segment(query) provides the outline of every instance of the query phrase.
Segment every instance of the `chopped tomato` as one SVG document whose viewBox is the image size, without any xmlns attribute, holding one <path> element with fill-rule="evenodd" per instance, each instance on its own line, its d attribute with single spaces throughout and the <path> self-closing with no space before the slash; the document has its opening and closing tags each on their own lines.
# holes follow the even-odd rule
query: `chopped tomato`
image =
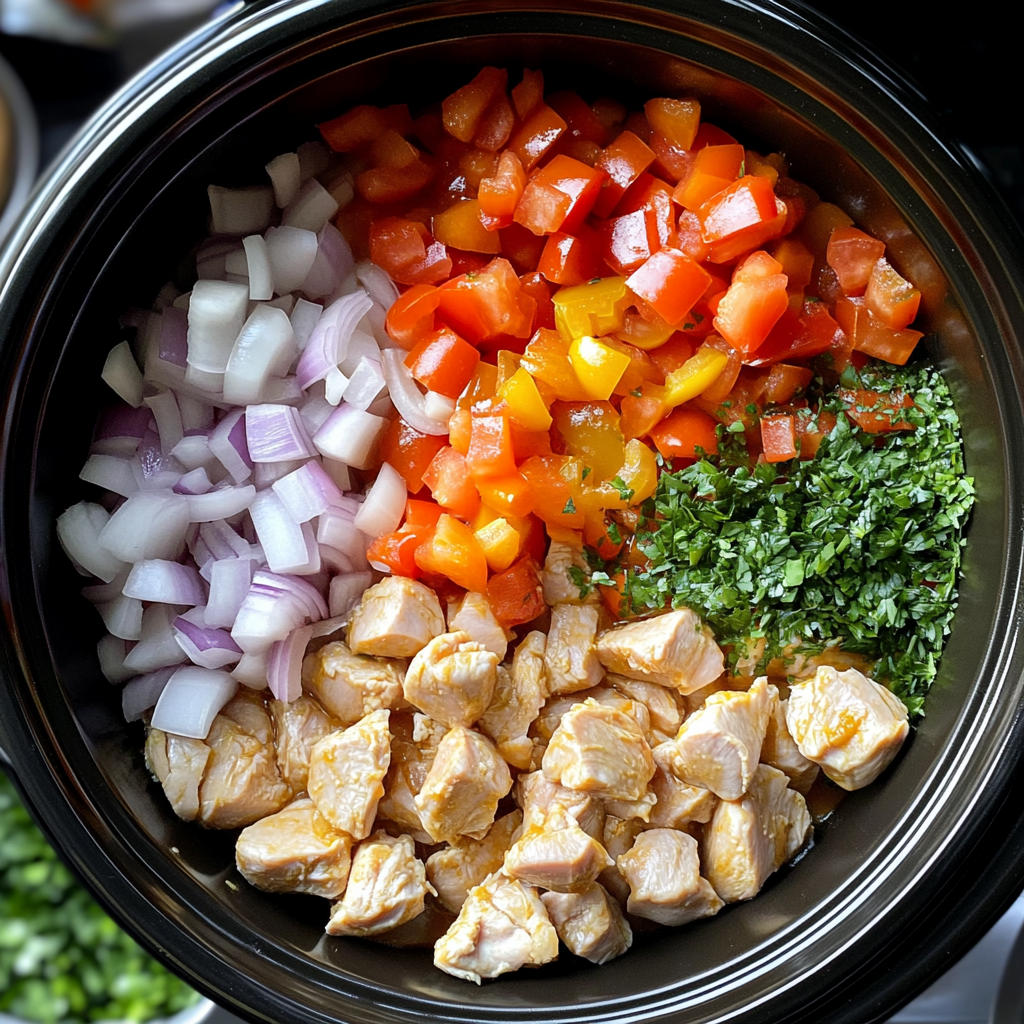
<svg viewBox="0 0 1024 1024">
<path fill-rule="evenodd" d="M 591 108 L 577 92 L 567 90 L 550 94 L 547 98 L 548 103 L 566 122 L 566 132 L 560 141 L 560 145 L 570 138 L 594 144 L 602 148 L 607 142 L 607 129 Z"/>
<path fill-rule="evenodd" d="M 445 327 L 426 336 L 410 352 L 405 361 L 415 379 L 420 381 L 427 389 L 457 400 L 471 379 L 480 358 L 479 352 L 449 328 Z"/>
<path fill-rule="evenodd" d="M 882 257 L 874 265 L 864 294 L 865 304 L 872 314 L 885 326 L 894 330 L 900 330 L 907 327 L 916 317 L 922 294 L 905 279 Z"/>
<path fill-rule="evenodd" d="M 734 348 L 747 355 L 758 349 L 788 306 L 787 279 L 781 272 L 781 265 L 764 251 L 758 251 L 747 258 L 735 270 L 729 288 L 719 304 L 714 322 L 715 328 Z"/>
<path fill-rule="evenodd" d="M 504 572 L 493 575 L 486 585 L 486 593 L 497 620 L 507 628 L 531 622 L 546 610 L 540 576 L 540 567 L 532 557 L 526 555 Z"/>
<path fill-rule="evenodd" d="M 485 67 L 465 86 L 457 90 L 442 102 L 442 114 L 445 130 L 460 141 L 468 143 L 472 141 L 485 112 L 499 93 L 503 94 L 507 86 L 507 71 L 491 67 Z"/>
<path fill-rule="evenodd" d="M 655 153 L 632 132 L 623 130 L 598 159 L 594 167 L 604 171 L 607 176 L 594 206 L 594 213 L 600 217 L 608 217 L 631 184 L 648 168 L 655 158 Z"/>
<path fill-rule="evenodd" d="M 544 102 L 539 102 L 511 138 L 510 147 L 517 155 L 526 171 L 532 170 L 558 140 L 567 128 L 565 121 Z"/>
<path fill-rule="evenodd" d="M 839 389 L 838 394 L 846 407 L 846 415 L 868 433 L 881 433 L 902 430 L 914 430 L 914 426 L 902 416 L 902 410 L 912 408 L 915 404 L 910 396 L 902 392 L 886 393 L 863 389 Z"/>
<path fill-rule="evenodd" d="M 407 105 L 401 104 L 383 108 L 366 105 L 357 106 L 339 117 L 320 124 L 318 128 L 325 142 L 336 152 L 353 152 L 383 135 L 387 131 L 393 131 L 403 136 L 411 132 L 412 122 Z"/>
<path fill-rule="evenodd" d="M 432 180 L 436 167 L 429 158 L 422 157 L 403 167 L 393 167 L 383 166 L 370 168 L 356 175 L 355 182 L 355 189 L 360 196 L 370 202 L 381 204 L 393 203 L 409 199 L 418 193 Z"/>
<path fill-rule="evenodd" d="M 427 538 L 433 530 L 421 532 L 407 530 L 400 530 L 381 535 L 373 540 L 368 547 L 366 553 L 367 559 L 373 567 L 381 571 L 411 578 L 418 578 L 421 573 L 415 559 L 415 551 Z"/>
<path fill-rule="evenodd" d="M 388 462 L 405 480 L 410 493 L 417 493 L 423 485 L 423 474 L 435 456 L 445 445 L 445 440 L 441 436 L 421 434 L 399 417 L 390 422 L 380 442 L 379 453 L 382 462 Z"/>
<path fill-rule="evenodd" d="M 911 329 L 894 330 L 878 320 L 867 306 L 863 297 L 840 298 L 836 303 L 835 310 L 836 319 L 849 338 L 854 350 L 897 365 L 904 365 L 909 358 L 923 334 Z"/>
<path fill-rule="evenodd" d="M 788 308 L 778 320 L 763 343 L 749 361 L 751 365 L 765 365 L 776 362 L 810 358 L 828 351 L 837 342 L 837 336 L 845 337 L 842 328 L 830 314 L 824 302 L 806 302 L 798 314 Z"/>
<path fill-rule="evenodd" d="M 665 459 L 685 458 L 690 459 L 700 458 L 702 454 L 711 456 L 718 451 L 717 424 L 713 418 L 700 410 L 689 407 L 681 407 L 676 409 L 650 431 L 650 436 L 658 450 Z"/>
<path fill-rule="evenodd" d="M 627 280 L 628 287 L 649 305 L 670 325 L 679 326 L 689 314 L 693 306 L 702 296 L 711 280 L 710 274 L 682 252 L 666 248 L 651 255 Z"/>
<path fill-rule="evenodd" d="M 700 121 L 700 103 L 694 99 L 682 99 L 657 98 L 645 102 L 644 112 L 653 130 L 684 151 L 689 150 L 693 144 Z"/>
<path fill-rule="evenodd" d="M 668 409 L 664 399 L 664 388 L 656 384 L 646 383 L 642 386 L 640 395 L 630 394 L 624 397 L 621 402 L 621 428 L 624 440 L 646 437 L 660 420 L 665 416 Z"/>
<path fill-rule="evenodd" d="M 455 514 L 468 519 L 474 517 L 480 506 L 480 498 L 469 471 L 466 457 L 454 448 L 447 446 L 440 449 L 423 474 L 423 483 L 427 486 L 436 502 Z"/>
<path fill-rule="evenodd" d="M 687 210 L 695 213 L 707 202 L 738 179 L 744 159 L 744 148 L 738 144 L 708 145 L 697 152 L 687 175 L 681 179 L 673 193 L 673 199 Z"/>
<path fill-rule="evenodd" d="M 471 527 L 447 514 L 442 514 L 432 535 L 417 547 L 414 555 L 417 566 L 424 571 L 445 576 L 458 586 L 470 591 L 482 593 L 486 591 L 488 570 L 485 554 Z"/>
<path fill-rule="evenodd" d="M 500 228 L 506 228 L 513 223 L 513 214 L 526 186 L 526 175 L 521 162 L 516 154 L 510 150 L 505 150 L 501 155 L 496 169 L 493 175 L 482 179 L 479 186 L 478 195 L 481 222 L 487 230 L 494 231 Z"/>
<path fill-rule="evenodd" d="M 605 172 L 564 155 L 557 155 L 542 169 L 534 173 L 528 181 L 514 213 L 514 220 L 538 235 L 549 234 L 559 230 L 571 233 L 579 228 L 593 207 L 605 178 Z"/>
<path fill-rule="evenodd" d="M 399 284 L 434 284 L 447 279 L 451 272 L 452 264 L 442 240 L 432 240 L 430 233 L 422 223 L 395 217 L 387 217 L 375 221 L 370 225 L 369 234 L 370 259 L 381 267 Z"/>
<path fill-rule="evenodd" d="M 475 344 L 501 334 L 510 334 L 516 337 L 527 337 L 532 321 L 533 306 L 529 296 L 520 296 L 520 282 L 509 262 L 500 257 L 493 260 L 481 270 L 464 274 L 450 280 L 439 287 L 437 311 L 440 318 L 470 342 Z"/>
<path fill-rule="evenodd" d="M 827 249 L 827 262 L 835 272 L 843 292 L 849 296 L 858 296 L 864 293 L 876 262 L 884 255 L 885 247 L 883 242 L 854 227 L 839 226 L 833 229 L 829 238 Z"/>
<path fill-rule="evenodd" d="M 534 300 L 535 304 L 534 318 L 531 331 L 531 335 L 539 328 L 555 329 L 555 315 L 550 286 L 539 272 L 525 273 L 521 278 L 521 287 L 523 292 Z"/>
<path fill-rule="evenodd" d="M 538 272 L 553 283 L 568 286 L 583 284 L 598 276 L 603 266 L 599 239 L 593 229 L 586 225 L 581 225 L 574 234 L 557 231 L 548 236 L 538 265 Z"/>
<path fill-rule="evenodd" d="M 781 363 L 776 363 L 771 367 L 764 390 L 764 401 L 769 405 L 781 405 L 789 402 L 809 385 L 813 377 L 813 372 L 809 367 L 797 366 Z"/>
<path fill-rule="evenodd" d="M 475 479 L 516 475 L 516 465 L 511 436 L 511 431 L 508 417 L 501 413 L 473 414 L 469 448 L 466 458 L 467 469 Z"/>
<path fill-rule="evenodd" d="M 404 348 L 411 350 L 419 340 L 434 329 L 434 317 L 440 298 L 440 293 L 436 287 L 429 285 L 414 285 L 397 298 L 388 310 L 385 321 L 385 328 L 389 336 Z"/>
<path fill-rule="evenodd" d="M 760 421 L 762 443 L 765 461 L 774 463 L 791 460 L 798 454 L 795 416 L 788 414 L 770 414 L 762 417 Z"/>
</svg>

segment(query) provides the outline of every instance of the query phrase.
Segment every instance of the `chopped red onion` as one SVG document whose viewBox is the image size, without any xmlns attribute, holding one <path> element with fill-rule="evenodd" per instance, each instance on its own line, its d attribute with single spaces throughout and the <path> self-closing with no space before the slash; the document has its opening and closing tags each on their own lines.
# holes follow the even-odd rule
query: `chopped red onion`
<svg viewBox="0 0 1024 1024">
<path fill-rule="evenodd" d="M 177 398 L 181 415 L 183 431 L 186 436 L 190 436 L 199 434 L 206 435 L 213 428 L 215 421 L 215 409 L 208 401 L 199 399 L 190 395 L 178 393 Z"/>
<path fill-rule="evenodd" d="M 273 298 L 273 276 L 268 249 L 265 241 L 261 235 L 254 234 L 243 238 L 243 246 L 249 290 L 249 299 L 255 301 L 265 301 Z"/>
<path fill-rule="evenodd" d="M 189 472 L 206 467 L 216 459 L 209 447 L 209 434 L 205 431 L 199 431 L 192 433 L 188 433 L 175 445 L 170 454 Z"/>
<path fill-rule="evenodd" d="M 276 157 L 267 164 L 265 168 L 271 180 L 274 192 L 275 203 L 280 208 L 286 207 L 294 198 L 298 192 L 301 183 L 299 159 L 296 153 L 285 153 Z"/>
<path fill-rule="evenodd" d="M 276 482 L 299 468 L 306 463 L 307 459 L 296 459 L 273 463 L 257 463 L 254 467 L 253 482 L 259 492 L 271 486 Z"/>
<path fill-rule="evenodd" d="M 186 659 L 174 638 L 172 625 L 179 613 L 179 605 L 153 604 L 143 611 L 139 640 L 125 658 L 125 667 L 135 675 L 154 671 L 158 669 L 183 663 Z"/>
<path fill-rule="evenodd" d="M 123 401 L 136 408 L 142 401 L 143 393 L 143 378 L 127 341 L 123 341 L 110 350 L 104 364 L 101 377 L 118 395 Z"/>
<path fill-rule="evenodd" d="M 118 495 L 125 497 L 138 490 L 138 484 L 134 476 L 131 464 L 128 459 L 111 455 L 95 454 L 89 456 L 79 475 L 82 480 Z"/>
<path fill-rule="evenodd" d="M 361 261 L 355 265 L 355 271 L 360 284 L 364 287 L 373 300 L 387 310 L 400 295 L 397 287 L 384 269 L 369 261 Z"/>
<path fill-rule="evenodd" d="M 354 526 L 354 514 L 332 506 L 319 517 L 317 529 L 317 540 L 319 544 L 325 545 L 346 556 L 353 568 L 360 571 L 368 567 L 366 559 L 367 537 Z"/>
<path fill-rule="evenodd" d="M 244 557 L 218 559 L 212 562 L 210 569 L 209 584 L 209 595 L 205 615 L 206 624 L 211 627 L 221 627 L 229 629 L 233 626 L 252 581 L 254 566 L 252 559 Z"/>
<path fill-rule="evenodd" d="M 129 574 L 123 590 L 125 596 L 149 602 L 190 606 L 202 603 L 206 600 L 206 592 L 196 568 L 164 559 L 143 559 L 135 564 Z"/>
<path fill-rule="evenodd" d="M 353 263 L 351 251 L 344 237 L 332 223 L 325 223 L 318 231 L 318 248 L 316 257 L 310 270 L 301 287 L 301 291 L 314 298 L 325 298 L 341 295 L 355 289 L 345 287 L 346 282 L 352 273 Z"/>
<path fill-rule="evenodd" d="M 99 535 L 99 544 L 122 562 L 137 562 L 144 559 L 174 559 L 181 553 L 189 523 L 187 499 L 168 490 L 139 491 L 129 496 L 110 518 Z"/>
<path fill-rule="evenodd" d="M 299 576 L 263 570 L 259 570 L 254 574 L 253 587 L 257 589 L 280 593 L 287 593 L 297 597 L 301 600 L 310 619 L 317 620 L 327 617 L 328 609 L 323 597 L 312 581 Z"/>
<path fill-rule="evenodd" d="M 404 516 L 408 494 L 408 488 L 404 479 L 389 463 L 384 462 L 360 509 L 354 518 L 354 525 L 369 538 L 374 539 L 384 534 L 397 530 Z"/>
<path fill-rule="evenodd" d="M 288 513 L 282 501 L 273 490 L 258 492 L 249 509 L 257 535 L 265 553 L 269 567 L 273 572 L 305 574 L 320 571 L 319 552 L 311 529 L 307 529 L 308 524 L 298 524 Z"/>
<path fill-rule="evenodd" d="M 290 317 L 297 346 L 300 352 L 306 347 L 310 336 L 323 310 L 323 306 L 318 303 L 311 302 L 299 297 Z"/>
<path fill-rule="evenodd" d="M 331 617 L 347 617 L 351 611 L 360 600 L 362 595 L 372 582 L 372 574 L 368 571 L 337 575 L 331 581 L 329 599 L 329 609 Z"/>
<path fill-rule="evenodd" d="M 177 735 L 198 739 L 206 739 L 214 718 L 237 691 L 237 683 L 227 672 L 206 669 L 196 666 L 185 666 L 177 669 L 166 683 L 157 701 L 151 723 L 153 728 Z"/>
<path fill-rule="evenodd" d="M 135 673 L 130 669 L 126 668 L 124 662 L 129 650 L 129 643 L 108 633 L 101 638 L 97 645 L 97 655 L 102 675 L 112 684 L 122 683 L 131 678 Z"/>
<path fill-rule="evenodd" d="M 273 189 L 267 186 L 257 186 L 235 189 L 230 189 L 210 184 L 208 191 L 214 234 L 247 235 L 263 232 L 270 225 L 274 196 Z"/>
<path fill-rule="evenodd" d="M 243 602 L 231 631 L 232 638 L 245 653 L 266 653 L 273 643 L 286 637 L 291 630 L 305 623 L 309 618 L 305 604 L 300 597 L 288 592 L 252 585 Z"/>
<path fill-rule="evenodd" d="M 231 676 L 240 683 L 251 689 L 260 690 L 267 688 L 267 652 L 257 653 L 248 653 L 244 653 L 231 672 Z"/>
<path fill-rule="evenodd" d="M 281 226 L 271 228 L 266 232 L 265 237 L 273 278 L 275 292 L 281 295 L 297 290 L 301 287 L 311 268 L 316 257 L 318 244 L 315 232 L 296 227 Z"/>
<path fill-rule="evenodd" d="M 173 635 L 177 644 L 191 662 L 204 668 L 219 669 L 235 664 L 243 653 L 225 629 L 197 625 L 183 617 L 178 617 L 173 623 Z"/>
<path fill-rule="evenodd" d="M 349 384 L 349 379 L 339 369 L 331 367 L 324 380 L 326 401 L 335 408 L 345 394 Z"/>
<path fill-rule="evenodd" d="M 143 609 L 141 601 L 121 595 L 106 603 L 96 605 L 97 610 L 101 616 L 108 631 L 115 636 L 125 640 L 139 640 L 141 630 Z"/>
<path fill-rule="evenodd" d="M 204 524 L 199 528 L 199 534 L 205 541 L 216 558 L 250 557 L 251 552 L 249 543 L 237 533 L 231 525 L 225 522 L 212 521 Z"/>
<path fill-rule="evenodd" d="M 281 224 L 301 228 L 318 233 L 338 211 L 338 204 L 326 189 L 314 178 L 310 178 L 304 183 L 291 203 L 283 209 Z"/>
<path fill-rule="evenodd" d="M 305 523 L 319 515 L 334 502 L 342 497 L 341 492 L 316 460 L 310 460 L 288 475 L 274 482 L 273 489 L 280 499 L 291 517 L 298 523 Z"/>
<path fill-rule="evenodd" d="M 336 368 L 345 357 L 350 339 L 360 321 L 373 302 L 365 292 L 358 291 L 343 296 L 325 309 L 298 361 L 296 376 L 299 386 L 305 389 L 315 382 L 324 378 L 330 369 Z"/>
<path fill-rule="evenodd" d="M 421 433 L 436 435 L 443 435 L 448 433 L 447 421 L 441 422 L 429 416 L 426 411 L 424 396 L 405 364 L 406 351 L 399 349 L 386 349 L 381 352 L 381 366 L 388 385 L 390 397 L 398 411 L 408 424 Z"/>
<path fill-rule="evenodd" d="M 221 484 L 206 493 L 186 494 L 190 522 L 211 522 L 230 518 L 249 508 L 256 495 L 256 488 L 250 484 L 235 486 Z"/>
<path fill-rule="evenodd" d="M 284 377 L 298 353 L 289 317 L 283 310 L 267 305 L 261 304 L 256 306 L 245 322 L 233 345 L 225 370 L 223 392 L 225 401 L 239 405 L 247 405 L 261 400 L 263 390 L 271 377 Z"/>
<path fill-rule="evenodd" d="M 340 490 L 344 492 L 350 490 L 352 486 L 351 478 L 348 466 L 341 462 L 330 458 L 324 458 L 322 464 L 325 471 L 330 478 Z"/>
<path fill-rule="evenodd" d="M 126 566 L 108 583 L 102 583 L 84 587 L 81 590 L 82 596 L 91 603 L 95 605 L 109 602 L 120 596 L 131 566 Z"/>
<path fill-rule="evenodd" d="M 182 475 L 172 489 L 177 493 L 187 495 L 199 495 L 208 493 L 213 487 L 205 468 L 201 466 Z M 197 520 L 192 516 L 190 507 L 190 520 L 194 522 Z"/>
<path fill-rule="evenodd" d="M 252 475 L 253 461 L 249 453 L 246 441 L 245 409 L 235 409 L 228 412 L 209 435 L 209 448 L 238 485 L 244 482 Z"/>
<path fill-rule="evenodd" d="M 326 399 L 325 394 L 311 393 L 299 408 L 300 415 L 309 435 L 315 434 L 331 414 L 334 408 Z M 319 391 L 323 387 L 322 383 L 311 386 Z"/>
<path fill-rule="evenodd" d="M 100 543 L 100 538 L 112 518 L 107 511 L 97 504 L 83 501 L 67 509 L 57 520 L 56 526 L 58 538 L 65 552 L 82 575 L 93 575 L 106 582 L 110 582 L 123 570 L 128 559 L 121 559 Z"/>
<path fill-rule="evenodd" d="M 189 368 L 213 375 L 223 374 L 234 343 L 245 321 L 248 303 L 248 287 L 237 283 L 212 280 L 199 280 L 192 291 L 188 312 L 187 359 Z M 201 385 L 205 377 L 194 382 Z"/>
<path fill-rule="evenodd" d="M 148 407 L 141 406 L 137 409 L 121 404 L 104 410 L 100 415 L 90 449 L 91 453 L 130 456 L 136 452 L 140 441 L 152 424 L 152 414 Z"/>
<path fill-rule="evenodd" d="M 427 416 L 439 422 L 443 422 L 447 424 L 455 410 L 456 406 L 455 401 L 436 392 L 428 390 L 424 397 L 424 411 Z"/>
<path fill-rule="evenodd" d="M 356 329 L 350 338 L 347 351 L 338 368 L 348 376 L 352 376 L 364 358 L 380 363 L 380 347 L 373 336 L 361 329 Z"/>
<path fill-rule="evenodd" d="M 362 357 L 352 374 L 344 393 L 346 403 L 362 411 L 366 411 L 380 395 L 386 386 L 379 360 Z"/>
<path fill-rule="evenodd" d="M 165 391 L 146 397 L 143 402 L 152 410 L 156 424 L 162 452 L 169 454 L 183 437 L 183 431 L 180 411 L 175 394 L 171 391 Z"/>
<path fill-rule="evenodd" d="M 270 378 L 263 387 L 260 397 L 260 401 L 269 404 L 298 405 L 302 400 L 304 395 L 294 376 L 289 376 L 282 378 Z"/>
<path fill-rule="evenodd" d="M 167 682 L 176 671 L 176 667 L 167 667 L 135 678 L 128 682 L 122 691 L 122 712 L 127 723 L 141 719 L 147 711 L 156 704 Z"/>
<path fill-rule="evenodd" d="M 283 640 L 275 642 L 270 649 L 267 660 L 267 681 L 270 689 L 276 699 L 290 703 L 298 698 L 302 693 L 301 676 L 301 667 L 306 648 L 312 636 L 312 626 L 305 625 L 295 629 Z"/>
<path fill-rule="evenodd" d="M 276 462 L 306 458 L 314 455 L 313 447 L 296 409 L 290 406 L 271 404 L 260 404 L 247 406 L 245 417 L 246 442 L 249 454 L 254 463 L 265 462 Z"/>
<path fill-rule="evenodd" d="M 356 469 L 364 469 L 369 466 L 377 439 L 387 425 L 387 420 L 355 408 L 343 402 L 332 414 L 314 436 L 313 443 L 318 451 L 329 458 L 336 459 Z"/>
</svg>

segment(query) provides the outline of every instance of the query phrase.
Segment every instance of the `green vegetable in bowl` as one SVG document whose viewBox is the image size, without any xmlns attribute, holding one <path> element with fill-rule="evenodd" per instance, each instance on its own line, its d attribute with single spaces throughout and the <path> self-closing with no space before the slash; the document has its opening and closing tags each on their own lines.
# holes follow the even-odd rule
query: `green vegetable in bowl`
<svg viewBox="0 0 1024 1024">
<path fill-rule="evenodd" d="M 57 857 L 22 806 L 11 782 L 0 772 L 0 1013 L 46 1024 L 68 1021 L 120 1020 L 141 1022 L 169 1016 L 195 1003 L 199 997 L 193 990 L 146 954 L 84 891 Z"/>
</svg>

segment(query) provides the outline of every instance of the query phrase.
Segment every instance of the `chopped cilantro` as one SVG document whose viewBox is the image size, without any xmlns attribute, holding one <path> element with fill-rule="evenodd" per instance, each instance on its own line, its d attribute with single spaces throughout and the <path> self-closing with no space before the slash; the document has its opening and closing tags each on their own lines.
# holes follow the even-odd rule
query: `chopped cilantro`
<svg viewBox="0 0 1024 1024">
<path fill-rule="evenodd" d="M 611 487 L 618 491 L 621 500 L 628 503 L 633 498 L 634 490 L 627 486 L 620 476 L 616 476 L 610 482 Z"/>
<path fill-rule="evenodd" d="M 592 471 L 592 468 L 588 466 L 584 466 L 582 471 L 581 480 L 585 481 Z"/>
<path fill-rule="evenodd" d="M 616 523 L 613 522 L 608 525 L 607 534 L 609 540 L 614 544 L 619 544 L 623 542 L 623 538 L 618 526 Z"/>
<path fill-rule="evenodd" d="M 642 387 L 638 387 L 631 390 L 629 394 L 633 397 L 642 397 Z"/>
<path fill-rule="evenodd" d="M 701 613 L 736 660 L 750 637 L 764 636 L 766 643 L 759 670 L 772 658 L 789 655 L 796 644 L 804 654 L 835 645 L 876 660 L 874 672 L 917 714 L 933 678 L 955 608 L 964 529 L 974 498 L 973 480 L 965 475 L 959 425 L 945 381 L 934 367 L 923 366 L 871 368 L 861 372 L 867 386 L 888 390 L 901 388 L 914 397 L 914 407 L 899 411 L 916 429 L 880 435 L 867 434 L 842 415 L 813 460 L 751 466 L 749 460 L 733 459 L 728 449 L 714 462 L 704 459 L 676 473 L 661 472 L 650 516 L 638 526 L 637 540 L 650 561 L 648 569 L 628 569 L 624 593 L 635 610 L 688 605 Z"/>
<path fill-rule="evenodd" d="M 562 514 L 567 515 L 575 514 L 576 510 L 572 497 L 570 496 L 563 507 Z"/>
<path fill-rule="evenodd" d="M 589 595 L 593 589 L 593 585 L 591 581 L 580 567 L 575 565 L 570 565 L 567 569 L 567 574 L 570 580 L 579 590 L 579 596 L 581 600 L 585 600 Z"/>
</svg>

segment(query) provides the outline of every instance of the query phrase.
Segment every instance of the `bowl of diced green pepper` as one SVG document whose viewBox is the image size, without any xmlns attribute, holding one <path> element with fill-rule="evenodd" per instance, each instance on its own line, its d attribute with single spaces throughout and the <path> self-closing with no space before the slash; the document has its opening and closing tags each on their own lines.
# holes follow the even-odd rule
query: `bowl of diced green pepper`
<svg viewBox="0 0 1024 1024">
<path fill-rule="evenodd" d="M 183 1024 L 198 1024 L 214 1007 L 142 950 L 94 901 L 59 859 L 30 817 L 10 780 L 0 770 L 0 1024 L 60 1024 L 92 1021 Z"/>
</svg>

